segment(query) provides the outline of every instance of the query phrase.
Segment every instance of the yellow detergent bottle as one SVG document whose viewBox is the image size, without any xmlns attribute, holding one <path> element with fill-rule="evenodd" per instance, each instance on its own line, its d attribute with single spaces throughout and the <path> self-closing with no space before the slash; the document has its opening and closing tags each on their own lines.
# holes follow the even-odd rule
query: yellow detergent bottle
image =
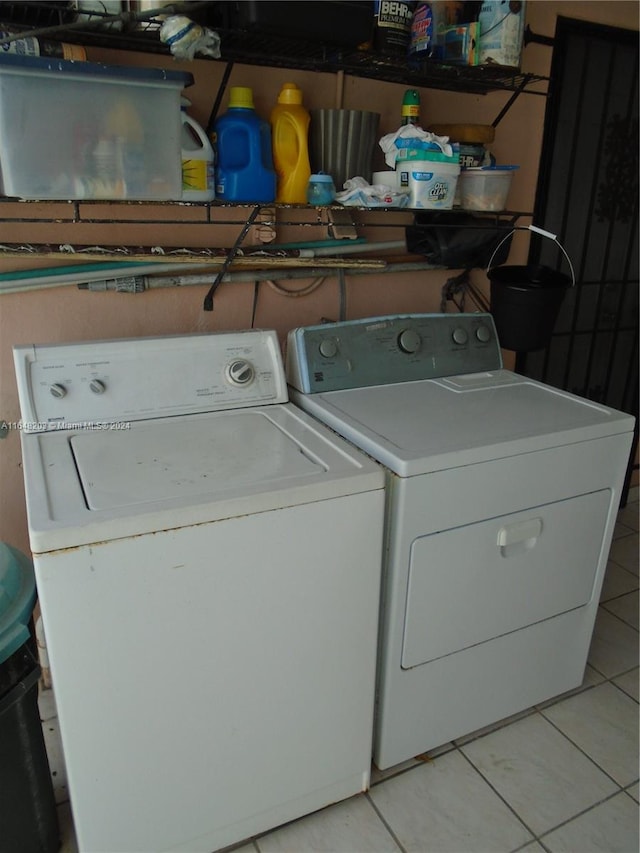
<svg viewBox="0 0 640 853">
<path fill-rule="evenodd" d="M 273 159 L 277 177 L 277 190 L 276 201 L 283 203 L 306 203 L 307 188 L 311 172 L 308 151 L 308 134 L 310 115 L 302 104 L 302 91 L 295 83 L 285 83 L 280 92 L 277 103 L 271 113 Z"/>
</svg>

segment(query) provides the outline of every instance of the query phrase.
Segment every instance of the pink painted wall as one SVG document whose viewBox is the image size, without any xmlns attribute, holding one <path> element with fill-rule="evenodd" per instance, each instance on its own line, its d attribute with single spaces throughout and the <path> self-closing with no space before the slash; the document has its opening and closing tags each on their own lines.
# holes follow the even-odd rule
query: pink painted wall
<svg viewBox="0 0 640 853">
<path fill-rule="evenodd" d="M 80 292 L 74 285 L 0 296 L 0 420 L 20 420 L 11 348 L 17 343 L 44 343 L 244 328 L 251 324 L 254 286 L 250 283 L 223 284 L 216 295 L 214 312 L 204 312 L 202 306 L 207 286 L 176 288 L 135 295 Z M 231 246 L 239 226 L 223 227 L 204 222 L 202 208 L 145 208 L 145 215 L 158 220 L 157 224 L 138 226 L 134 223 L 90 225 L 66 222 L 9 223 L 6 218 L 70 218 L 72 205 L 0 204 L 0 241 L 71 243 Z M 404 86 L 321 73 L 301 72 L 236 65 L 229 84 L 252 86 L 258 112 L 267 118 L 282 83 L 293 79 L 303 90 L 307 108 L 374 109 L 381 113 L 380 135 L 397 129 Z M 528 95 L 520 97 L 499 125 L 492 150 L 500 163 L 519 163 L 509 201 L 510 209 L 532 210 L 544 119 L 545 97 Z M 416 272 L 397 275 L 348 276 L 347 314 L 349 318 L 405 311 L 437 311 L 447 272 Z M 276 329 L 283 340 L 289 328 L 338 316 L 339 294 L 336 276 L 329 276 L 308 297 L 284 297 L 266 284 L 261 284 L 254 325 Z M 13 429 L 0 444 L 0 539 L 28 552 L 19 433 Z M 526 19 L 535 33 L 553 36 L 557 14 L 635 29 L 639 28 L 637 2 L 559 2 L 528 0 Z M 225 66 L 210 61 L 177 62 L 168 58 L 88 48 L 88 59 L 116 64 L 162 66 L 191 71 L 196 84 L 188 90 L 192 115 L 205 125 Z M 422 126 L 435 122 L 491 123 L 508 99 L 510 93 L 494 93 L 484 96 L 422 89 Z M 524 51 L 523 70 L 547 75 L 552 49 L 532 44 Z M 362 228 L 358 233 L 376 240 L 402 239 L 407 216 L 396 213 L 388 227 Z M 278 227 L 277 241 L 325 238 L 324 229 L 314 225 L 303 228 Z M 518 234 L 512 249 L 511 262 L 522 262 L 526 256 L 527 241 Z M 131 209 L 105 207 L 91 213 L 109 218 L 132 215 Z M 0 272 L 49 265 L 3 260 Z M 283 283 L 290 289 L 306 287 L 308 279 Z M 180 219 L 182 224 L 161 223 L 166 217 Z M 385 168 L 380 153 L 373 168 Z M 484 275 L 477 271 L 477 282 L 486 287 Z M 238 223 L 247 211 L 238 210 Z M 509 365 L 513 354 L 504 353 Z"/>
</svg>

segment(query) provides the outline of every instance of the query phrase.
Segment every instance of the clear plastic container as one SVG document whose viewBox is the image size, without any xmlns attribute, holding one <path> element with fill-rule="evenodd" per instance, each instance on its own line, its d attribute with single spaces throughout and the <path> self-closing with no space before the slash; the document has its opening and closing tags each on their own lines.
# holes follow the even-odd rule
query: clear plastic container
<svg viewBox="0 0 640 853">
<path fill-rule="evenodd" d="M 458 187 L 460 203 L 463 209 L 479 211 L 501 211 L 507 208 L 507 199 L 514 171 L 520 167 L 516 166 L 490 166 L 484 167 L 463 169 L 460 174 Z"/>
<path fill-rule="evenodd" d="M 0 161 L 3 194 L 28 199 L 116 199 L 165 200 L 181 198 L 180 140 L 181 136 L 180 107 L 181 90 L 193 82 L 192 74 L 164 70 L 68 61 L 41 57 L 25 57 L 0 54 Z"/>
</svg>

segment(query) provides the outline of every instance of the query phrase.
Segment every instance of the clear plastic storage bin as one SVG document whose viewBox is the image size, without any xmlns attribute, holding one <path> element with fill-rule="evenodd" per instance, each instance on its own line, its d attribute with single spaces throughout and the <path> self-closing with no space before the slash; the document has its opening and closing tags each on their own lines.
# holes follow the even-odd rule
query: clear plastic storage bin
<svg viewBox="0 0 640 853">
<path fill-rule="evenodd" d="M 180 96 L 183 88 L 193 83 L 192 74 L 165 70 L 58 60 L 50 58 L 26 58 L 9 54 L 0 56 L 0 165 L 2 194 L 27 199 L 122 199 L 161 200 L 180 199 L 182 194 Z"/>
<path fill-rule="evenodd" d="M 460 204 L 463 209 L 478 211 L 501 211 L 506 209 L 506 203 L 514 171 L 520 167 L 517 166 L 490 166 L 464 169 L 460 173 L 458 189 Z"/>
</svg>

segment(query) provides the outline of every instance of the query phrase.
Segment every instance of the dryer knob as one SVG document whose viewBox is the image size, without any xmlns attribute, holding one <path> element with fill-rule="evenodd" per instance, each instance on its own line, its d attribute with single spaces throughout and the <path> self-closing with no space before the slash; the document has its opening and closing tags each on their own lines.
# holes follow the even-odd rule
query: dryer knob
<svg viewBox="0 0 640 853">
<path fill-rule="evenodd" d="M 104 393 L 106 389 L 106 385 L 102 380 L 96 379 L 92 379 L 89 384 L 90 390 L 95 394 L 99 395 Z"/>
<path fill-rule="evenodd" d="M 238 359 L 233 361 L 227 366 L 226 373 L 227 378 L 230 383 L 237 386 L 242 386 L 250 384 L 255 375 L 255 371 L 253 365 L 248 361 L 244 359 Z"/>
<path fill-rule="evenodd" d="M 326 358 L 332 358 L 336 355 L 338 351 L 338 347 L 336 341 L 333 339 L 328 338 L 322 340 L 319 346 L 319 350 L 321 355 Z"/>
<path fill-rule="evenodd" d="M 401 351 L 410 354 L 416 353 L 419 349 L 421 344 L 421 339 L 419 334 L 413 329 L 405 329 L 398 335 L 398 344 Z"/>
<path fill-rule="evenodd" d="M 50 392 L 52 396 L 60 399 L 66 396 L 67 390 L 64 385 L 59 383 L 55 383 L 50 386 Z"/>
<path fill-rule="evenodd" d="M 491 331 L 489 327 L 484 325 L 480 325 L 476 331 L 476 337 L 480 342 L 485 343 L 489 342 L 491 339 Z"/>
<path fill-rule="evenodd" d="M 466 344 L 468 340 L 468 335 L 466 330 L 462 327 L 458 327 L 454 329 L 452 335 L 453 341 L 457 344 L 462 345 Z"/>
</svg>

